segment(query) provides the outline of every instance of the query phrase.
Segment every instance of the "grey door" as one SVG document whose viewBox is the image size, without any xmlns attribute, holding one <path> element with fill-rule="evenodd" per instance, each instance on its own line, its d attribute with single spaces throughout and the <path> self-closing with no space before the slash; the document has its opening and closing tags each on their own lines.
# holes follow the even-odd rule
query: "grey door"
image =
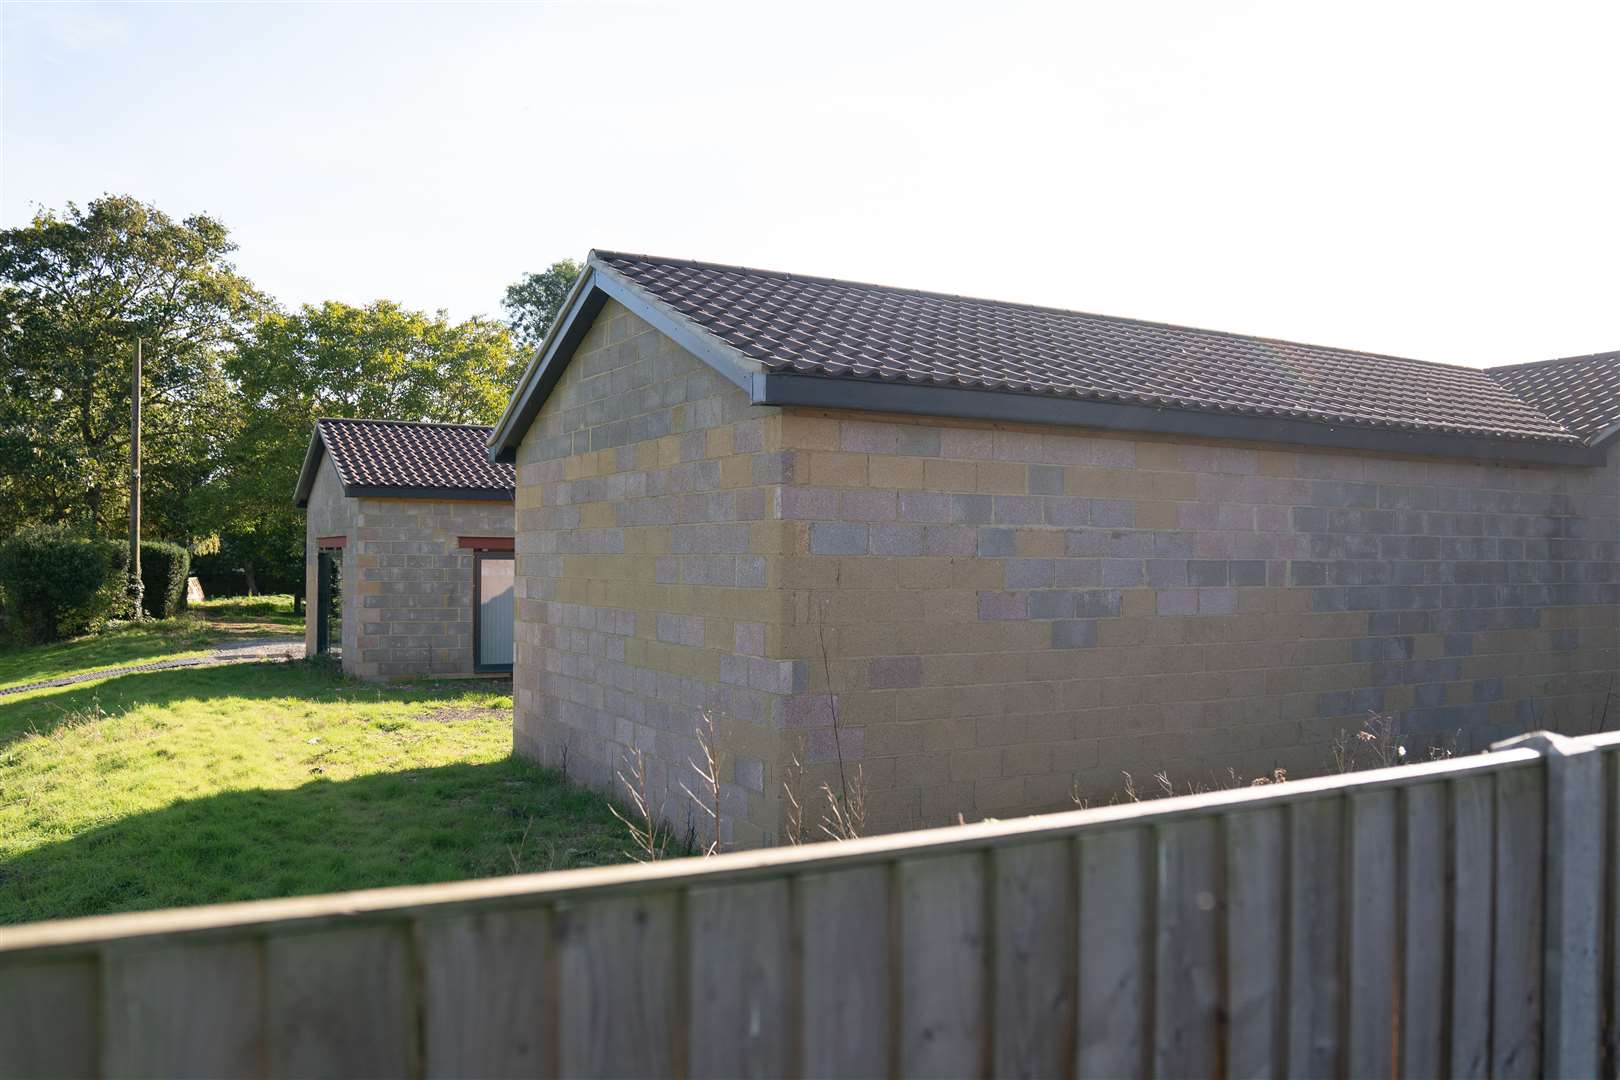
<svg viewBox="0 0 1620 1080">
<path fill-rule="evenodd" d="M 478 552 L 475 557 L 475 666 L 477 670 L 509 670 L 513 663 L 515 562 L 510 552 Z"/>
</svg>

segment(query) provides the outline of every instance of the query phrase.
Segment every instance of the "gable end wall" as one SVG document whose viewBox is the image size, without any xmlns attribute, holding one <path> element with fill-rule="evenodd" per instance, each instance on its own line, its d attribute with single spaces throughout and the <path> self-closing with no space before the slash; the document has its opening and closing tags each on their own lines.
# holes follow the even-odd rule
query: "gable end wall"
<svg viewBox="0 0 1620 1080">
<path fill-rule="evenodd" d="M 782 588 L 782 526 L 775 509 L 782 456 L 774 448 L 776 413 L 753 408 L 739 390 L 618 304 L 610 301 L 596 319 L 518 449 L 517 604 L 514 741 L 517 752 L 565 771 L 570 778 L 625 797 L 619 774 L 631 777 L 639 753 L 649 804 L 678 829 L 707 833 L 707 817 L 681 789 L 705 790 L 694 764 L 704 759 L 695 734 L 705 712 L 715 718 L 721 759 L 723 840 L 752 847 L 776 838 L 783 701 L 806 677 L 802 666 L 775 658 L 788 603 Z"/>
</svg>

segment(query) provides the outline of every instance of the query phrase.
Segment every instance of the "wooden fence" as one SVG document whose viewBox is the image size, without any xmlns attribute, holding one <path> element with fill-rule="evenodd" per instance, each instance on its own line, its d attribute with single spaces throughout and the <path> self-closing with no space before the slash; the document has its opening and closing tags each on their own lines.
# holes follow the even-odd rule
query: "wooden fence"
<svg viewBox="0 0 1620 1080">
<path fill-rule="evenodd" d="M 1528 736 L 1487 755 L 1349 776 L 834 844 L 674 862 L 40 924 L 0 931 L 0 1074 L 140 1076 L 914 1076 L 1613 1075 L 1619 739 Z"/>
</svg>

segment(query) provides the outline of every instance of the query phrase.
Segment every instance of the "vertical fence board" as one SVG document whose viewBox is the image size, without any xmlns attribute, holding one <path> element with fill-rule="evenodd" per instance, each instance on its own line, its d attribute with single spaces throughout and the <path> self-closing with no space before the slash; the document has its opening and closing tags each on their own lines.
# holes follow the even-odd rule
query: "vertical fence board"
<svg viewBox="0 0 1620 1080">
<path fill-rule="evenodd" d="M 1076 882 L 1071 861 L 1072 843 L 1059 841 L 997 848 L 993 853 L 996 878 L 995 902 L 994 1076 L 1027 1079 L 1064 1076 L 1073 1052 L 1076 1016 L 1074 987 Z"/>
<path fill-rule="evenodd" d="M 1449 930 L 1446 838 L 1450 811 L 1447 788 L 1442 784 L 1430 783 L 1409 787 L 1402 792 L 1401 821 L 1406 834 L 1402 852 L 1401 927 L 1402 994 L 1399 1031 L 1401 1075 L 1415 1078 L 1439 1076 L 1444 1072 L 1445 977 L 1446 937 Z"/>
<path fill-rule="evenodd" d="M 889 869 L 884 866 L 867 866 L 837 872 L 806 874 L 800 884 L 802 990 L 800 1000 L 804 1075 L 819 1077 L 868 1077 L 889 1074 L 890 980 Z"/>
<path fill-rule="evenodd" d="M 166 944 L 154 948 L 139 944 L 107 950 L 103 957 L 104 1075 L 136 1077 L 246 1077 L 259 1075 L 265 1047 L 263 986 L 260 949 L 256 941 L 237 941 L 214 944 Z"/>
<path fill-rule="evenodd" d="M 1335 794 L 1296 803 L 1290 806 L 1289 918 L 1287 1016 L 1288 1074 L 1292 1076 L 1327 1076 L 1339 1073 L 1342 976 L 1343 859 L 1342 796 Z"/>
<path fill-rule="evenodd" d="M 392 925 L 375 925 L 272 935 L 265 946 L 269 1018 L 269 1072 L 276 1076 L 323 1077 L 405 1077 L 416 1073 L 415 972 L 410 958 L 409 927 L 402 922 Z"/>
<path fill-rule="evenodd" d="M 0 1078 L 82 1077 L 98 1073 L 97 964 L 94 958 L 82 958 L 16 963 L 0 966 Z"/>
<path fill-rule="evenodd" d="M 1282 925 L 1284 897 L 1284 818 L 1278 809 L 1234 813 L 1225 818 L 1227 897 L 1227 1007 L 1229 1014 L 1226 1072 L 1228 1076 L 1264 1078 L 1281 1074 L 1281 1062 L 1277 1060 L 1282 952 L 1278 928 Z"/>
<path fill-rule="evenodd" d="M 688 999 L 691 1011 L 688 1045 L 689 1075 L 700 1078 L 778 1077 L 789 1070 L 788 1003 L 790 956 L 790 901 L 788 881 L 779 879 L 693 889 L 687 900 L 690 950 Z"/>
<path fill-rule="evenodd" d="M 1620 1011 L 1620 752 L 1605 749 L 1604 783 L 1606 795 L 1605 817 L 1607 828 L 1604 844 L 1605 917 L 1606 921 L 1605 958 L 1606 983 L 1604 997 L 1604 1075 L 1620 1080 Z"/>
<path fill-rule="evenodd" d="M 546 991 L 546 967 L 550 928 L 546 911 L 532 909 L 424 919 L 417 926 L 423 973 L 423 1031 L 426 1074 L 431 1077 L 479 1076 L 492 1078 L 539 1075 L 546 1066 L 552 1038 Z"/>
<path fill-rule="evenodd" d="M 1130 828 L 1083 836 L 1080 843 L 1079 1022 L 1078 1071 L 1079 1076 L 1131 1077 L 1143 1075 L 1146 1056 L 1145 1038 L 1151 983 L 1145 976 L 1152 960 L 1150 903 L 1151 835 L 1146 829 Z"/>
<path fill-rule="evenodd" d="M 670 891 L 623 897 L 588 898 L 576 904 L 561 904 L 552 912 L 554 945 L 558 952 L 558 1033 L 559 1069 L 563 1076 L 622 1077 L 655 1077 L 672 1075 L 675 1071 L 675 1003 L 677 992 L 677 896 Z"/>
<path fill-rule="evenodd" d="M 899 864 L 902 1001 L 900 1040 L 902 1076 L 950 1078 L 980 1073 L 986 1046 L 986 996 L 985 857 L 978 853 L 906 860 Z"/>
<path fill-rule="evenodd" d="M 1351 812 L 1347 962 L 1349 980 L 1346 1057 L 1350 1076 L 1388 1075 L 1394 1071 L 1394 1018 L 1396 942 L 1396 845 L 1397 799 L 1394 791 L 1383 790 L 1352 795 L 1349 803 Z"/>
<path fill-rule="evenodd" d="M 1590 750 L 1567 753 L 1555 746 L 1546 761 L 1548 792 L 1546 910 L 1544 1076 L 1594 1076 L 1598 1074 L 1602 1039 L 1601 1014 L 1602 878 L 1605 798 L 1603 788 L 1604 766 L 1602 754 Z"/>
<path fill-rule="evenodd" d="M 1219 823 L 1213 817 L 1169 822 L 1158 829 L 1157 915 L 1154 1026 L 1154 1075 L 1164 1077 L 1206 1075 L 1218 1072 L 1221 1053 L 1221 873 Z"/>
<path fill-rule="evenodd" d="M 1496 773 L 1495 912 L 1493 942 L 1494 976 L 1491 1049 L 1493 1077 L 1538 1075 L 1541 1065 L 1543 912 L 1542 881 L 1544 870 L 1544 764 Z"/>
<path fill-rule="evenodd" d="M 1447 1074 L 1459 1077 L 1482 1077 L 1489 1073 L 1491 1016 L 1494 830 L 1493 777 L 1486 775 L 1459 779 L 1452 784 L 1452 913 L 1449 1039 Z"/>
</svg>

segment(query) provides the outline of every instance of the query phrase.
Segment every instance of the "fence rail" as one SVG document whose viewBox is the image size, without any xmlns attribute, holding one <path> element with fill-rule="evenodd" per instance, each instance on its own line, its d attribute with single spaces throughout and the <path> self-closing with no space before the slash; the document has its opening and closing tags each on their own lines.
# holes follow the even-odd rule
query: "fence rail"
<svg viewBox="0 0 1620 1080">
<path fill-rule="evenodd" d="M 0 1076 L 155 1076 L 769 1076 L 1614 1075 L 1620 738 L 1534 735 L 1474 757 L 1349 776 L 840 843 L 663 863 L 68 921 L 0 930 Z"/>
</svg>

